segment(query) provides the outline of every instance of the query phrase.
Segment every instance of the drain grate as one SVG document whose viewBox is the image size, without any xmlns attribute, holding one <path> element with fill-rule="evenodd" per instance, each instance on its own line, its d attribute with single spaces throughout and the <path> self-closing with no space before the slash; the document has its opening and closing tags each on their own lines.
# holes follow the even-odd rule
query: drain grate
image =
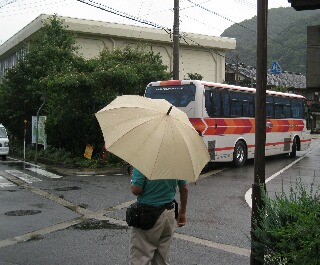
<svg viewBox="0 0 320 265">
<path fill-rule="evenodd" d="M 34 215 L 41 213 L 41 211 L 39 210 L 18 210 L 14 211 L 6 212 L 5 215 L 12 216 L 19 216 Z"/>
</svg>

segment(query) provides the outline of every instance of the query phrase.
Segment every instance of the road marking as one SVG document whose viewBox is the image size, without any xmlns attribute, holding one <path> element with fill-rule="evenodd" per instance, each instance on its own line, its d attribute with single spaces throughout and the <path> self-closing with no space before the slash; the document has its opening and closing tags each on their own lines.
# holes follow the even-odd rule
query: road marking
<svg viewBox="0 0 320 265">
<path fill-rule="evenodd" d="M 57 224 L 15 237 L 4 240 L 0 240 L 0 248 L 13 245 L 19 242 L 24 242 L 35 236 L 43 235 L 64 229 L 81 222 L 89 218 L 95 218 L 101 220 L 107 220 L 111 223 L 120 225 L 127 227 L 126 222 L 120 219 L 111 218 L 107 216 L 109 212 L 124 209 L 136 200 L 134 200 L 121 203 L 110 208 L 94 212 L 77 206 L 77 205 L 48 192 L 32 186 L 26 187 L 33 192 L 53 201 L 83 216 L 58 224 Z M 207 240 L 184 234 L 174 233 L 174 237 L 178 239 L 187 241 L 196 244 L 224 251 L 230 253 L 246 257 L 250 256 L 250 250 L 230 245 L 218 243 L 216 242 Z M 36 182 L 41 180 L 33 177 L 17 170 L 6 170 L 6 172 L 28 183 Z M 203 178 L 220 172 L 224 170 L 216 170 L 218 171 L 209 172 L 200 176 Z"/>
<path fill-rule="evenodd" d="M 35 236 L 45 235 L 53 232 L 65 229 L 75 224 L 78 224 L 87 219 L 94 218 L 100 220 L 107 220 L 111 223 L 127 227 L 127 223 L 125 221 L 113 218 L 107 216 L 109 210 L 102 210 L 95 212 L 91 212 L 90 210 L 86 210 L 86 212 L 82 213 L 82 217 L 78 217 L 68 221 L 30 232 L 16 237 L 3 240 L 0 240 L 0 248 L 16 244 L 16 243 L 28 241 Z M 219 243 L 179 233 L 174 233 L 175 238 L 211 248 L 220 250 L 237 255 L 249 257 L 250 255 L 250 251 L 251 250 L 230 245 L 224 244 Z M 131 200 L 112 207 L 114 209 L 120 210 L 130 205 L 130 204 L 136 200 Z M 58 201 L 51 198 L 47 194 L 43 194 L 39 193 L 39 189 L 37 189 L 38 193 L 39 194 L 58 203 Z M 79 213 L 78 211 L 75 212 Z"/>
<path fill-rule="evenodd" d="M 250 255 L 250 250 L 244 248 L 240 248 L 235 246 L 224 244 L 218 243 L 211 241 L 198 238 L 184 234 L 176 233 L 174 233 L 174 237 L 183 240 L 188 241 L 193 243 L 203 245 L 212 248 L 222 250 L 226 252 L 249 257 Z"/>
<path fill-rule="evenodd" d="M 39 168 L 35 167 L 29 167 L 31 168 L 26 168 L 26 169 L 36 173 L 43 176 L 50 178 L 55 179 L 61 178 L 62 176 L 55 174 Z"/>
<path fill-rule="evenodd" d="M 16 186 L 16 185 L 8 180 L 2 176 L 0 176 L 0 187 L 3 188 Z"/>
<path fill-rule="evenodd" d="M 39 182 L 43 180 L 34 177 L 18 170 L 5 170 L 7 173 L 12 175 L 22 180 L 27 183 Z"/>
</svg>

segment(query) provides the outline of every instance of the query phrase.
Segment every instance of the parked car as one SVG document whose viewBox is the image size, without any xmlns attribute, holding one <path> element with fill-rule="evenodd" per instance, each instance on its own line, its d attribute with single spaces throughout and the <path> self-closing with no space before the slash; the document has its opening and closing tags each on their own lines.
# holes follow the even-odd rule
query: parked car
<svg viewBox="0 0 320 265">
<path fill-rule="evenodd" d="M 0 126 L 0 158 L 1 156 L 2 160 L 6 160 L 6 158 L 9 152 L 9 141 L 6 129 L 5 128 L 1 123 Z"/>
</svg>

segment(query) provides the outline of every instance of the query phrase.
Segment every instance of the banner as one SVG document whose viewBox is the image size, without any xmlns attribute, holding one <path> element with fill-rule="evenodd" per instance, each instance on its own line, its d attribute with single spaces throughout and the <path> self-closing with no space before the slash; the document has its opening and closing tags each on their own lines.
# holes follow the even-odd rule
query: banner
<svg viewBox="0 0 320 265">
<path fill-rule="evenodd" d="M 46 116 L 39 116 L 38 127 L 38 144 L 46 145 L 46 141 L 45 126 Z M 32 143 L 36 143 L 36 139 L 37 123 L 37 116 L 32 116 Z"/>
<path fill-rule="evenodd" d="M 84 155 L 85 158 L 90 159 L 91 159 L 93 151 L 93 146 L 89 144 L 87 144 L 86 147 Z"/>
</svg>

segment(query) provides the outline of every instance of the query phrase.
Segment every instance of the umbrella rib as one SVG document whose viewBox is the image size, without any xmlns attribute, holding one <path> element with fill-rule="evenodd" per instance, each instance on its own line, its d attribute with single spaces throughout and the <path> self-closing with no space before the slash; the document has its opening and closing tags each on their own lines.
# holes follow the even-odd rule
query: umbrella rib
<svg viewBox="0 0 320 265">
<path fill-rule="evenodd" d="M 154 163 L 151 173 L 151 177 L 153 174 L 155 169 L 156 163 Z M 159 148 L 157 153 L 155 161 L 157 161 L 160 153 L 159 151 L 161 149 Z M 161 139 L 159 147 L 160 146 L 161 148 L 163 141 L 164 137 L 164 133 L 162 135 L 162 139 Z M 165 126 L 166 124 L 164 132 L 165 131 L 166 131 L 167 125 L 168 125 L 166 121 Z M 159 123 L 158 124 L 156 128 L 158 128 L 160 126 L 161 122 Z M 172 105 L 171 107 L 168 111 L 167 116 L 168 114 L 172 108 Z"/>
<path fill-rule="evenodd" d="M 181 132 L 180 128 L 184 127 L 180 125 L 179 127 L 176 123 L 184 124 L 185 126 L 185 124 L 181 122 L 178 120 L 177 119 L 175 123 L 174 121 L 174 126 Z M 188 149 L 188 153 L 187 151 L 189 158 L 189 159 L 192 163 L 193 161 L 189 148 L 189 147 L 187 144 L 186 147 Z M 195 169 L 196 168 L 192 167 L 194 177 L 195 175 L 196 177 Z M 184 139 L 184 135 L 182 132 L 181 134 Z"/>
</svg>

